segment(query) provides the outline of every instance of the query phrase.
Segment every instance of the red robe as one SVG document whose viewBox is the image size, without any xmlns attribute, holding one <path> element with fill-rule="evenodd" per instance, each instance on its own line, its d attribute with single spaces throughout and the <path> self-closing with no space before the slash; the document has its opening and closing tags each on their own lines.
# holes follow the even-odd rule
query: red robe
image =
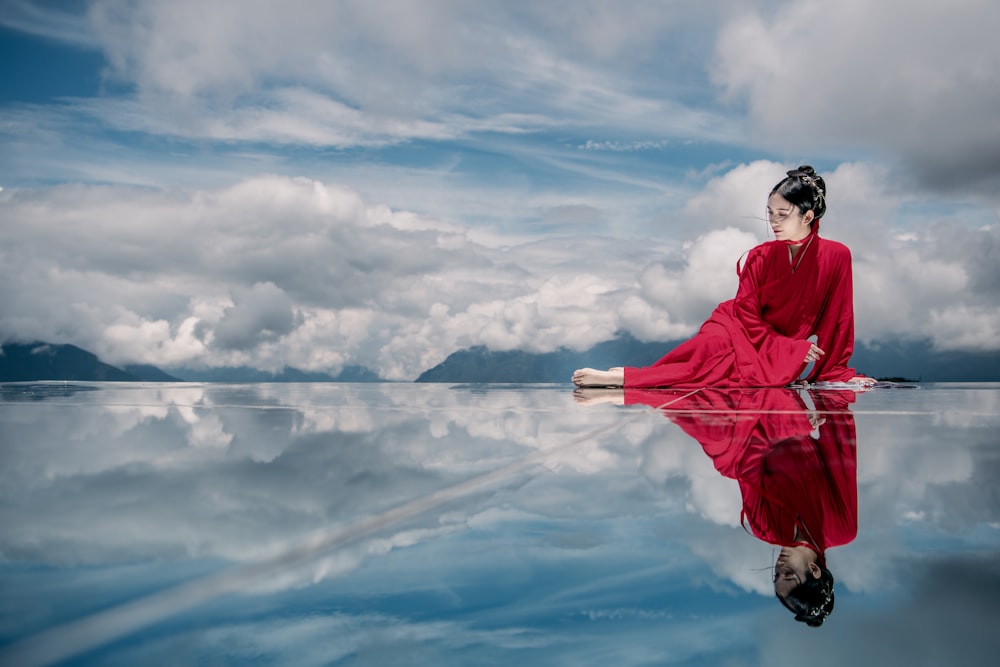
<svg viewBox="0 0 1000 667">
<path fill-rule="evenodd" d="M 742 519 L 756 537 L 774 545 L 789 546 L 797 545 L 796 530 L 822 557 L 826 549 L 852 542 L 857 533 L 856 430 L 848 405 L 856 398 L 853 391 L 810 391 L 811 397 L 825 422 L 818 427 L 819 438 L 814 440 L 806 406 L 795 390 L 779 389 L 721 390 L 705 389 L 670 403 L 664 414 L 700 443 L 720 473 L 738 481 L 743 499 Z M 662 406 L 681 394 L 628 388 L 625 392 L 625 403 Z"/>
<path fill-rule="evenodd" d="M 848 366 L 854 343 L 853 290 L 850 252 L 844 244 L 821 238 L 814 232 L 794 260 L 790 259 L 789 246 L 781 241 L 767 242 L 752 249 L 742 270 L 736 297 L 719 305 L 693 338 L 681 344 L 650 367 L 624 367 L 624 387 L 784 387 L 797 379 L 806 366 L 804 359 L 810 348 L 809 336 L 817 335 L 817 346 L 825 352 L 806 379 L 810 381 L 848 381 L 858 374 Z"/>
</svg>

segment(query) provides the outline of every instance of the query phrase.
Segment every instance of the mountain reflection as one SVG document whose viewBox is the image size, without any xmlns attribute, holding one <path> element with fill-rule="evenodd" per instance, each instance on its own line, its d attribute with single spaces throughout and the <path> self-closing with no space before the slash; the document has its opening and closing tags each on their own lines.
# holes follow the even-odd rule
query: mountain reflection
<svg viewBox="0 0 1000 667">
<path fill-rule="evenodd" d="M 741 523 L 754 537 L 781 548 L 774 568 L 774 592 L 797 620 L 819 627 L 834 608 L 834 578 L 826 564 L 826 549 L 851 543 L 857 535 L 858 516 L 856 428 L 849 406 L 856 399 L 853 391 L 770 389 L 704 390 L 689 392 L 627 389 L 621 398 L 626 405 L 643 404 L 660 408 L 669 419 L 700 444 L 721 474 L 738 482 L 742 498 Z"/>
</svg>

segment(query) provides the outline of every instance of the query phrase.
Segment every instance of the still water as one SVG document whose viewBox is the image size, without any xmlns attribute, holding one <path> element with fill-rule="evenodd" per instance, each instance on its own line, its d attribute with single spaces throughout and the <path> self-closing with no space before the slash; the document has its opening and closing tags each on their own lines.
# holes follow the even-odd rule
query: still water
<svg viewBox="0 0 1000 667">
<path fill-rule="evenodd" d="M 1000 640 L 1000 385 L 929 385 L 868 391 L 621 392 L 580 395 L 556 385 L 298 384 L 271 385 L 44 383 L 0 387 L 0 665 L 779 665 L 994 665 Z M 822 611 L 799 622 L 774 594 L 780 544 L 809 544 L 834 581 L 820 592 Z"/>
</svg>

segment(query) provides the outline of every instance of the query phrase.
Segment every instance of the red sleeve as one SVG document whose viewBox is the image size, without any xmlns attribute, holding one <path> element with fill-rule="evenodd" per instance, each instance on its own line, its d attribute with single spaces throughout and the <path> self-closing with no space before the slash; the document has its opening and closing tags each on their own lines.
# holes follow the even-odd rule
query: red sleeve
<svg viewBox="0 0 1000 667">
<path fill-rule="evenodd" d="M 758 247 L 751 251 L 746 265 L 740 274 L 739 288 L 734 303 L 734 313 L 745 333 L 746 337 L 756 354 L 741 354 L 737 348 L 737 358 L 740 363 L 756 363 L 757 369 L 741 369 L 743 377 L 760 377 L 764 386 L 783 386 L 795 379 L 805 366 L 805 357 L 811 346 L 810 341 L 794 339 L 781 334 L 770 324 L 763 319 L 762 292 L 767 288 L 765 270 L 767 263 L 767 252 L 774 248 Z"/>
<path fill-rule="evenodd" d="M 826 353 L 816 364 L 808 380 L 813 381 L 847 382 L 857 375 L 856 370 L 848 366 L 853 353 L 854 336 L 853 286 L 851 257 L 849 249 L 845 246 L 828 242 L 831 251 L 824 260 L 825 266 L 821 277 L 826 287 L 823 306 L 815 328 L 818 346 Z"/>
</svg>

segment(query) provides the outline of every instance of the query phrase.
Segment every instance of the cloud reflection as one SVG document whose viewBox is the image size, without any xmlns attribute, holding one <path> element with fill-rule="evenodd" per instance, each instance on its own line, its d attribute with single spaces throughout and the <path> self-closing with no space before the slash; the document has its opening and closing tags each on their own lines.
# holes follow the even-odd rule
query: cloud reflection
<svg viewBox="0 0 1000 667">
<path fill-rule="evenodd" d="M 448 387 L 437 385 L 213 385 L 183 386 L 98 385 L 99 389 L 37 401 L 0 403 L 5 446 L 0 474 L 2 549 L 8 561 L 60 568 L 69 573 L 83 566 L 114 570 L 136 562 L 158 562 L 173 570 L 198 561 L 226 576 L 225 563 L 241 576 L 218 589 L 257 595 L 263 605 L 324 589 L 352 601 L 383 594 L 453 599 L 454 609 L 476 608 L 472 600 L 522 595 L 499 616 L 490 616 L 499 628 L 532 627 L 531 614 L 637 623 L 688 611 L 701 590 L 725 597 L 736 614 L 775 607 L 770 579 L 772 550 L 739 528 L 739 486 L 718 473 L 698 443 L 655 412 L 642 408 L 574 407 L 570 392 L 555 387 Z M 860 530 L 858 540 L 830 552 L 830 565 L 842 583 L 837 596 L 881 591 L 892 578 L 905 582 L 911 576 L 897 567 L 890 578 L 878 562 L 887 554 L 910 561 L 915 539 L 924 552 L 962 548 L 996 551 L 997 504 L 987 485 L 961 480 L 988 479 L 995 467 L 984 436 L 991 426 L 980 399 L 956 391 L 947 422 L 936 417 L 941 392 L 912 392 L 897 404 L 907 409 L 898 416 L 886 413 L 879 394 L 861 395 L 857 404 Z M 941 475 L 937 443 L 948 438 L 950 456 L 973 464 Z M 748 600 L 738 597 L 742 590 L 763 594 Z M 552 567 L 547 581 L 534 571 Z M 955 430 L 965 413 L 969 427 Z"/>
</svg>

